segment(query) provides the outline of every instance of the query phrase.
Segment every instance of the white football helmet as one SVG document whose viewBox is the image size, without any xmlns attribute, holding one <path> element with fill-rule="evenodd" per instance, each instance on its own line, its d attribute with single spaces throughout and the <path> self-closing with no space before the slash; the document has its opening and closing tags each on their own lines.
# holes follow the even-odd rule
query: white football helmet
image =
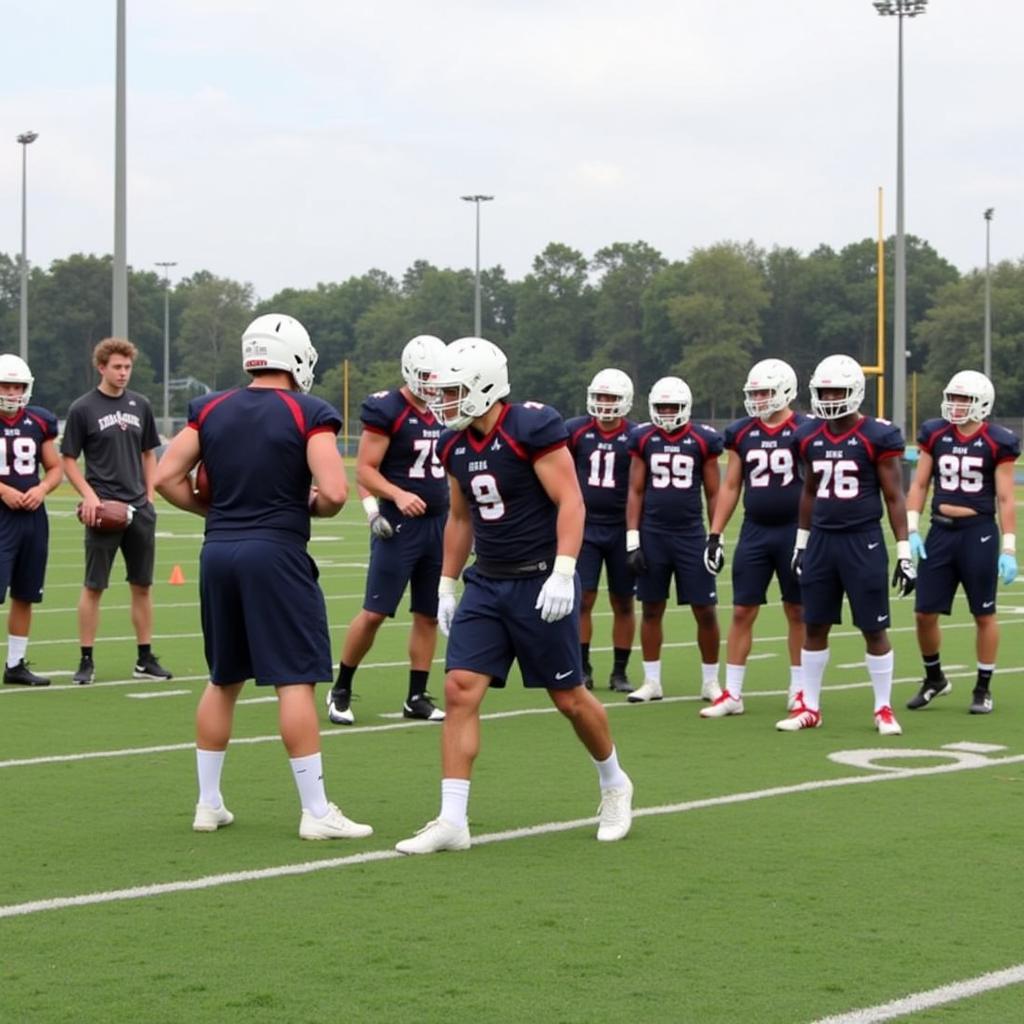
<svg viewBox="0 0 1024 1024">
<path fill-rule="evenodd" d="M 483 415 L 499 400 L 508 395 L 510 390 L 506 357 L 498 346 L 482 338 L 466 337 L 454 341 L 447 346 L 434 385 L 436 396 L 431 403 L 431 409 L 446 427 L 458 430 L 468 427 L 472 420 Z M 455 398 L 446 398 L 444 391 L 458 390 Z"/>
<path fill-rule="evenodd" d="M 797 397 L 798 386 L 795 372 L 789 364 L 777 358 L 768 358 L 758 362 L 749 371 L 744 388 L 745 399 L 744 404 L 747 414 L 753 417 L 763 417 L 768 416 L 790 405 Z M 754 398 L 752 394 L 764 391 L 771 392 L 767 398 Z"/>
<path fill-rule="evenodd" d="M 0 383 L 20 383 L 26 385 L 21 395 L 0 395 L 0 413 L 9 414 L 17 413 L 28 405 L 31 397 L 34 379 L 28 365 L 18 356 L 11 354 L 2 354 L 0 358 Z"/>
<path fill-rule="evenodd" d="M 318 356 L 306 330 L 300 322 L 289 316 L 280 314 L 268 314 L 255 318 L 246 329 L 242 337 L 243 369 L 248 372 L 261 369 L 284 370 L 291 374 L 298 388 L 303 392 L 308 392 L 313 384 L 314 370 Z"/>
<path fill-rule="evenodd" d="M 434 396 L 434 388 L 432 382 L 436 378 L 437 372 L 443 361 L 446 347 L 442 339 L 428 335 L 418 335 L 410 340 L 403 349 L 401 360 L 401 372 L 406 385 L 413 394 L 422 401 L 431 401 Z"/>
<path fill-rule="evenodd" d="M 977 371 L 963 370 L 954 374 L 944 390 L 941 411 L 942 417 L 952 424 L 961 424 L 967 422 L 980 422 L 990 415 L 994 402 L 995 395 L 993 383 L 983 374 Z M 952 396 L 967 398 L 967 402 L 953 401 Z M 0 379 L 5 379 L 0 373 Z"/>
<path fill-rule="evenodd" d="M 652 422 L 666 431 L 673 431 L 682 427 L 689 421 L 692 402 L 692 396 L 689 386 L 680 377 L 668 376 L 660 379 L 653 385 L 649 394 L 649 414 Z M 675 406 L 675 412 L 658 412 L 658 406 Z"/>
<path fill-rule="evenodd" d="M 596 419 L 612 420 L 625 417 L 632 408 L 634 389 L 630 377 L 623 371 L 612 368 L 605 368 L 598 372 L 590 383 L 587 393 L 587 412 Z M 613 400 L 609 402 L 605 396 L 611 396 Z"/>
<path fill-rule="evenodd" d="M 830 421 L 858 411 L 865 395 L 865 376 L 860 364 L 849 355 L 837 354 L 828 356 L 817 365 L 809 382 L 812 410 L 816 416 Z M 828 389 L 845 389 L 846 394 L 843 398 L 824 401 L 820 396 L 819 391 Z"/>
</svg>

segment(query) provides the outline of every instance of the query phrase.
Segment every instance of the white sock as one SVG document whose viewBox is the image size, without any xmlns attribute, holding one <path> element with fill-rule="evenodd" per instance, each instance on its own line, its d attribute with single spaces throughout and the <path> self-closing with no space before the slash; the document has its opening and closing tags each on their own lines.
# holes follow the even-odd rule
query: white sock
<svg viewBox="0 0 1024 1024">
<path fill-rule="evenodd" d="M 745 665 L 735 665 L 726 663 L 726 689 L 730 696 L 738 700 L 742 696 L 746 667 Z"/>
<path fill-rule="evenodd" d="M 302 757 L 289 759 L 302 808 L 316 818 L 323 818 L 329 810 L 323 779 L 322 756 L 320 752 Z"/>
<path fill-rule="evenodd" d="M 791 696 L 803 688 L 803 674 L 801 665 L 790 665 L 790 672 L 789 694 Z"/>
<path fill-rule="evenodd" d="M 465 827 L 468 823 L 468 803 L 470 788 L 470 780 L 455 778 L 443 778 L 441 784 L 442 798 L 439 818 L 459 827 Z"/>
<path fill-rule="evenodd" d="M 829 648 L 819 651 L 802 650 L 802 677 L 803 703 L 808 709 L 816 711 L 820 710 L 820 700 L 823 676 L 829 660 Z"/>
<path fill-rule="evenodd" d="M 220 808 L 223 804 L 220 788 L 221 777 L 226 751 L 215 751 L 196 748 L 197 773 L 199 788 L 199 803 L 215 809 Z"/>
<path fill-rule="evenodd" d="M 28 636 L 16 636 L 10 633 L 8 639 L 7 667 L 12 668 L 16 667 L 25 656 L 27 650 L 28 640 Z"/>
<path fill-rule="evenodd" d="M 874 693 L 874 703 L 876 712 L 880 707 L 891 706 L 891 692 L 894 668 L 894 654 L 891 650 L 885 654 L 879 655 L 865 654 L 865 663 L 872 682 Z"/>
<path fill-rule="evenodd" d="M 702 681 L 704 684 L 713 683 L 717 684 L 719 672 L 719 667 L 717 662 L 710 664 L 702 663 Z"/>
<path fill-rule="evenodd" d="M 615 787 L 619 787 L 625 784 L 627 777 L 619 765 L 616 748 L 614 746 L 610 755 L 605 761 L 593 761 L 598 770 L 600 786 L 602 790 Z"/>
<path fill-rule="evenodd" d="M 648 679 L 660 685 L 661 679 L 661 659 L 653 661 L 643 661 L 643 665 L 645 680 Z"/>
</svg>

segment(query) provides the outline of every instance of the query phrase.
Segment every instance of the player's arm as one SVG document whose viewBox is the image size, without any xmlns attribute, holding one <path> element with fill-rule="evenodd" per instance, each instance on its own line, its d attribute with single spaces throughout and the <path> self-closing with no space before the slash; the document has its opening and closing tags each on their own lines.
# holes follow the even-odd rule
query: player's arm
<svg viewBox="0 0 1024 1024">
<path fill-rule="evenodd" d="M 473 535 L 471 513 L 468 503 L 456 479 L 449 475 L 450 497 L 450 507 L 444 530 L 442 570 L 442 579 L 447 578 L 451 580 L 454 593 L 454 582 L 460 575 L 468 559 L 473 543 Z"/>
<path fill-rule="evenodd" d="M 207 512 L 207 507 L 196 498 L 189 475 L 199 460 L 201 452 L 198 431 L 192 427 L 186 426 L 176 436 L 164 452 L 155 469 L 153 485 L 158 493 L 174 506 L 204 517 Z"/>
<path fill-rule="evenodd" d="M 713 515 L 711 515 L 711 506 L 709 500 L 709 514 L 711 518 L 710 532 L 719 535 L 724 532 L 738 503 L 742 491 L 743 481 L 742 459 L 736 451 L 729 450 L 726 470 L 719 487 Z"/>
<path fill-rule="evenodd" d="M 717 505 L 721 482 L 721 474 L 717 456 L 704 459 L 702 467 L 702 480 L 706 503 L 709 524 L 713 521 Z"/>
<path fill-rule="evenodd" d="M 155 494 L 155 484 L 157 468 L 157 457 L 155 449 L 150 449 L 141 453 L 142 466 L 147 495 L 147 500 L 152 504 Z"/>
<path fill-rule="evenodd" d="M 392 501 L 404 516 L 422 516 L 426 511 L 426 503 L 422 497 L 401 488 L 387 479 L 380 471 L 380 467 L 391 443 L 390 437 L 365 428 L 361 434 L 356 461 L 356 479 L 358 484 L 366 489 L 370 495 Z"/>
<path fill-rule="evenodd" d="M 912 557 L 927 558 L 925 546 L 919 532 L 920 517 L 925 505 L 933 471 L 933 459 L 930 453 L 919 447 L 919 455 L 916 470 L 906 497 L 906 511 L 910 545 Z"/>
<path fill-rule="evenodd" d="M 646 564 L 640 544 L 639 526 L 642 517 L 647 471 L 645 459 L 634 454 L 631 463 L 627 495 L 626 518 L 626 540 L 627 562 L 634 573 L 646 572 Z"/>
<path fill-rule="evenodd" d="M 1016 577 L 1018 569 L 1016 557 L 1016 512 L 1014 486 L 1014 462 L 1007 460 L 997 465 L 995 472 L 995 490 L 1000 528 L 1002 532 L 1002 548 L 999 560 L 999 572 L 1005 585 L 1011 584 Z"/>
<path fill-rule="evenodd" d="M 21 497 L 21 508 L 33 510 L 39 507 L 45 499 L 46 495 L 53 491 L 61 483 L 63 476 L 60 457 L 53 439 L 48 439 L 42 442 L 40 450 L 40 458 L 44 471 L 44 476 L 37 484 L 27 490 Z"/>
<path fill-rule="evenodd" d="M 916 583 L 916 571 L 914 567 L 908 535 L 907 510 L 902 484 L 902 473 L 899 457 L 887 457 L 880 460 L 876 467 L 879 483 L 887 508 L 890 524 L 897 541 L 897 563 L 894 571 L 892 583 L 900 597 L 907 596 L 914 590 Z"/>
<path fill-rule="evenodd" d="M 93 526 L 98 508 L 101 500 L 86 479 L 78 465 L 77 458 L 70 455 L 62 455 L 61 458 L 64 477 L 69 481 L 82 498 L 82 520 L 86 525 Z"/>
<path fill-rule="evenodd" d="M 543 488 L 558 511 L 556 526 L 557 532 L 557 555 L 570 557 L 575 563 L 582 545 L 585 517 L 585 508 L 573 460 L 567 448 L 562 447 L 549 452 L 533 463 L 534 469 Z"/>
<path fill-rule="evenodd" d="M 814 472 L 808 464 L 798 508 L 798 526 L 793 554 L 791 560 L 791 568 L 798 577 L 801 573 L 803 555 L 809 540 L 814 504 L 820 480 L 820 474 Z"/>
<path fill-rule="evenodd" d="M 307 464 L 314 479 L 315 488 L 311 495 L 310 512 L 312 516 L 328 518 L 335 516 L 343 508 L 348 496 L 348 482 L 343 461 L 337 447 L 337 436 L 330 430 L 321 430 L 312 434 L 307 440 L 306 451 Z"/>
</svg>

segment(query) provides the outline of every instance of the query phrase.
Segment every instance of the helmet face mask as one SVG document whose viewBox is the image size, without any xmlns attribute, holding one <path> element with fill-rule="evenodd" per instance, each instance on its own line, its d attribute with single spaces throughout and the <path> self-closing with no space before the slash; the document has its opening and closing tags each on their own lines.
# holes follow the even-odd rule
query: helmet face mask
<svg viewBox="0 0 1024 1024">
<path fill-rule="evenodd" d="M 598 372 L 590 383 L 587 392 L 587 410 L 589 415 L 599 420 L 616 420 L 625 417 L 632 408 L 634 391 L 632 382 L 627 374 L 620 370 L 612 368 L 607 368 Z"/>
<path fill-rule="evenodd" d="M 865 380 L 862 368 L 853 358 L 845 355 L 830 355 L 820 362 L 811 377 L 810 384 L 812 410 L 817 417 L 827 420 L 839 419 L 858 411 L 865 395 Z M 823 393 L 827 391 L 839 391 L 844 392 L 840 397 L 824 399 Z"/>
<path fill-rule="evenodd" d="M 791 366 L 781 360 L 772 358 L 763 360 L 755 364 L 749 372 L 744 387 L 744 406 L 748 416 L 763 418 L 771 415 L 789 406 L 797 397 L 797 377 Z"/>
<path fill-rule="evenodd" d="M 958 425 L 970 422 L 981 422 L 990 415 L 995 399 L 994 387 L 988 377 L 978 371 L 958 371 L 950 380 L 943 392 L 943 400 L 941 406 L 941 416 L 952 424 Z"/>
<path fill-rule="evenodd" d="M 670 432 L 680 429 L 689 422 L 692 403 L 692 395 L 688 386 L 680 377 L 663 377 L 656 382 L 649 393 L 649 413 L 651 422 L 663 430 Z"/>
<path fill-rule="evenodd" d="M 12 415 L 21 411 L 29 404 L 33 388 L 34 378 L 27 364 L 19 357 L 12 354 L 2 354 L 0 358 L 0 383 L 24 385 L 23 390 L 16 394 L 0 394 L 0 414 L 7 415 Z"/>
<path fill-rule="evenodd" d="M 435 336 L 420 335 L 411 339 L 404 347 L 401 359 L 401 371 L 405 384 L 413 395 L 421 401 L 431 403 L 436 396 L 435 382 L 444 358 L 446 347 L 443 341 Z"/>
<path fill-rule="evenodd" d="M 453 341 L 446 349 L 433 386 L 436 395 L 430 404 L 431 411 L 446 427 L 457 430 L 465 429 L 476 419 L 486 414 L 495 403 L 509 394 L 510 388 L 505 355 L 498 346 L 482 338 L 468 337 Z"/>
<path fill-rule="evenodd" d="M 266 314 L 255 319 L 247 328 L 242 337 L 243 369 L 250 373 L 261 369 L 281 370 L 290 373 L 298 389 L 307 394 L 312 386 L 318 355 L 303 325 L 292 317 L 279 314 Z"/>
</svg>

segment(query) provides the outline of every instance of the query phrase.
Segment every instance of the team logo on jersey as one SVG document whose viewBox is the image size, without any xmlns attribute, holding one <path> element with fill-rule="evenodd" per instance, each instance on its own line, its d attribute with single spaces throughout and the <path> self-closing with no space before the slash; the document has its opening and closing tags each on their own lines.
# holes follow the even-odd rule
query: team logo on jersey
<svg viewBox="0 0 1024 1024">
<path fill-rule="evenodd" d="M 491 450 L 496 451 L 500 450 L 502 446 L 500 443 L 500 439 L 496 437 L 493 442 L 491 446 Z"/>
<path fill-rule="evenodd" d="M 118 412 L 98 418 L 97 425 L 101 431 L 114 426 L 119 428 L 123 431 L 128 429 L 131 426 L 141 429 L 141 421 L 137 415 L 125 413 L 119 410 Z"/>
</svg>

